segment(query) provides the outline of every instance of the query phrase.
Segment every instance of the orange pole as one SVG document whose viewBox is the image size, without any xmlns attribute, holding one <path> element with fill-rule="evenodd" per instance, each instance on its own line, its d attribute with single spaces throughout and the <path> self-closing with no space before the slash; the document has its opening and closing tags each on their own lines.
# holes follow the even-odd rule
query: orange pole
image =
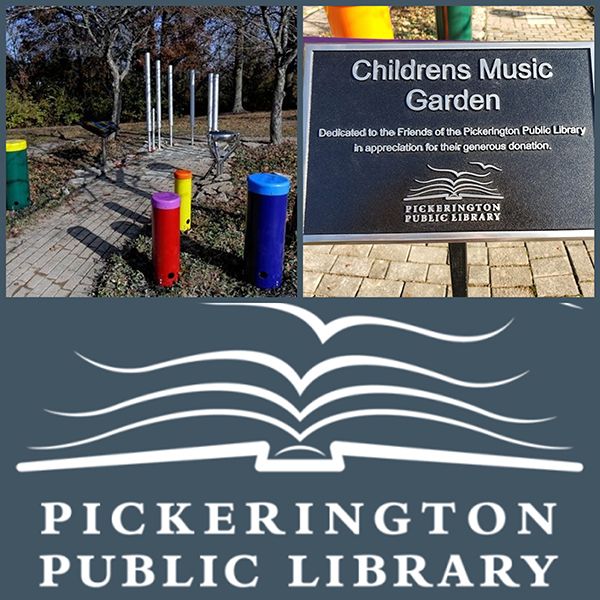
<svg viewBox="0 0 600 600">
<path fill-rule="evenodd" d="M 394 39 L 389 6 L 327 6 L 326 10 L 330 26 L 331 32 L 334 37 L 364 39 Z"/>
</svg>

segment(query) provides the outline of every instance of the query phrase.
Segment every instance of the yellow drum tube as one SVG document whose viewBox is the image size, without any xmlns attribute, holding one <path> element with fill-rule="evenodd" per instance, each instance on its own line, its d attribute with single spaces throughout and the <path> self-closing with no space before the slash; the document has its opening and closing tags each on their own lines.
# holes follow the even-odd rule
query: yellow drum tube
<svg viewBox="0 0 600 600">
<path fill-rule="evenodd" d="M 191 228 L 191 208 L 192 186 L 192 172 L 188 170 L 175 170 L 175 193 L 181 198 L 180 211 L 180 231 L 184 232 Z"/>
<path fill-rule="evenodd" d="M 333 37 L 365 39 L 394 39 L 389 6 L 327 6 L 326 9 L 331 31 Z"/>
</svg>

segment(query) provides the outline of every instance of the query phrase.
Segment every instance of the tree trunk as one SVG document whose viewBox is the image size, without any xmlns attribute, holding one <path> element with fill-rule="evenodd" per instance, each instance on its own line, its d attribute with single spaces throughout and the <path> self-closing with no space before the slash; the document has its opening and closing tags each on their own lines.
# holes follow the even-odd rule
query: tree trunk
<svg viewBox="0 0 600 600">
<path fill-rule="evenodd" d="M 273 144 L 281 144 L 283 140 L 282 111 L 283 103 L 285 96 L 286 72 L 287 70 L 285 66 L 277 66 L 276 73 L 275 83 L 272 101 L 272 106 L 270 124 L 270 142 Z"/>
<path fill-rule="evenodd" d="M 234 99 L 232 111 L 234 114 L 245 112 L 243 105 L 243 82 L 244 60 L 244 34 L 243 29 L 240 25 L 237 36 L 235 52 L 234 83 Z"/>
<path fill-rule="evenodd" d="M 112 86 L 113 90 L 113 105 L 111 119 L 118 127 L 120 125 L 121 113 L 121 81 L 119 77 L 115 77 L 117 78 L 113 78 Z"/>
</svg>

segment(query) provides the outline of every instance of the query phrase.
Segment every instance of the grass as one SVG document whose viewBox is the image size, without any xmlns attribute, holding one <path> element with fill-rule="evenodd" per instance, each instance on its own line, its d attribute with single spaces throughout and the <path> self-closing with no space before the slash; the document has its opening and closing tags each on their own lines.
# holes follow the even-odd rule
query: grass
<svg viewBox="0 0 600 600">
<path fill-rule="evenodd" d="M 22 230 L 67 199 L 73 190 L 67 183 L 75 177 L 75 170 L 88 168 L 99 164 L 101 140 L 79 126 L 65 126 L 44 128 L 14 129 L 7 132 L 8 139 L 26 139 L 30 148 L 28 153 L 31 203 L 28 208 L 20 211 L 7 211 L 6 216 L 6 237 L 16 237 Z M 220 116 L 220 128 L 241 132 L 243 139 L 269 139 L 269 112 L 249 112 L 238 114 L 224 114 Z M 146 140 L 146 122 L 124 123 L 116 139 L 108 143 L 108 158 L 115 162 L 122 161 L 140 151 Z M 283 130 L 286 137 L 296 137 L 296 111 L 283 111 Z M 174 120 L 174 134 L 176 138 L 189 139 L 190 135 L 189 117 L 179 117 Z M 196 134 L 198 138 L 206 136 L 206 116 L 196 118 Z M 163 129 L 163 135 L 168 134 L 168 129 Z"/>
<path fill-rule="evenodd" d="M 97 282 L 96 295 L 102 297 L 140 297 L 175 296 L 184 297 L 213 296 L 288 296 L 296 294 L 297 263 L 296 258 L 296 234 L 293 216 L 295 210 L 296 142 L 289 141 L 279 146 L 261 144 L 254 147 L 243 146 L 230 161 L 230 171 L 234 190 L 225 198 L 221 195 L 206 196 L 203 200 L 193 202 L 192 229 L 181 237 L 181 270 L 179 283 L 171 288 L 160 288 L 153 283 L 151 257 L 152 249 L 151 232 L 149 227 L 125 247 L 122 253 L 111 256 Z M 284 263 L 284 283 L 278 290 L 261 290 L 245 281 L 243 263 L 246 202 L 246 174 L 259 171 L 273 171 L 288 174 L 292 179 L 292 190 L 289 197 L 288 210 L 288 230 Z"/>
<path fill-rule="evenodd" d="M 246 112 L 238 114 L 226 113 L 219 115 L 219 129 L 236 131 L 241 133 L 244 139 L 260 139 L 267 140 L 269 136 L 269 124 L 270 112 Z M 138 146 L 144 145 L 146 138 L 146 122 L 141 122 L 122 124 L 120 132 L 121 137 L 135 139 Z M 189 140 L 191 133 L 189 117 L 175 117 L 174 122 L 174 135 L 175 139 Z M 296 120 L 297 116 L 295 110 L 288 110 L 283 112 L 283 132 L 285 137 L 296 137 Z M 195 134 L 198 138 L 206 135 L 208 129 L 206 116 L 201 116 L 195 119 Z M 163 123 L 162 133 L 166 138 L 168 131 L 166 119 Z"/>
</svg>

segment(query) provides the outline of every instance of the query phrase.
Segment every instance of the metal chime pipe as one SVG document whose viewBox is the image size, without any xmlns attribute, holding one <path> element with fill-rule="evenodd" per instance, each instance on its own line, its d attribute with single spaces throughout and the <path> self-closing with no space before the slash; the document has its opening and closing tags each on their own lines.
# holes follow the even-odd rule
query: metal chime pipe
<svg viewBox="0 0 600 600">
<path fill-rule="evenodd" d="M 169 64 L 168 69 L 168 108 L 169 130 L 169 145 L 173 147 L 173 66 Z"/>
<path fill-rule="evenodd" d="M 156 148 L 156 115 L 155 108 L 152 108 L 151 111 L 152 132 L 152 136 L 151 140 L 152 148 L 154 151 Z"/>
<path fill-rule="evenodd" d="M 161 149 L 162 145 L 161 134 L 162 123 L 161 100 L 162 85 L 161 84 L 161 61 L 157 59 L 156 64 L 156 117 L 157 135 L 157 139 L 158 149 Z"/>
<path fill-rule="evenodd" d="M 151 96 L 151 73 L 150 54 L 148 51 L 145 55 L 145 80 L 146 102 L 146 111 L 148 146 L 149 153 L 153 149 L 152 142 L 152 119 Z"/>
<path fill-rule="evenodd" d="M 212 123 L 214 131 L 218 131 L 219 102 L 219 73 L 215 73 L 213 80 L 213 112 Z"/>
<path fill-rule="evenodd" d="M 209 73 L 208 78 L 208 108 L 207 112 L 208 118 L 208 128 L 209 132 L 214 131 L 213 122 L 213 112 L 214 96 L 213 81 L 214 77 L 213 73 Z"/>
<path fill-rule="evenodd" d="M 195 144 L 194 143 L 195 115 L 195 71 L 193 68 L 190 72 L 190 115 L 191 137 L 191 145 Z"/>
</svg>

